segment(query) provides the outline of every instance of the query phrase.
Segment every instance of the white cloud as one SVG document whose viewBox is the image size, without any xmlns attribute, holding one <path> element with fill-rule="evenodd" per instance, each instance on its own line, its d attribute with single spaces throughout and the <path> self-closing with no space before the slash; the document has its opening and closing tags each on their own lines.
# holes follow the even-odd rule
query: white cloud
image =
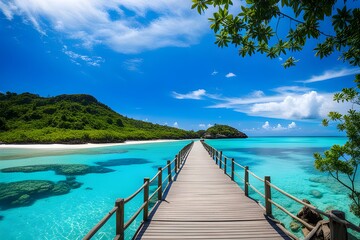
<svg viewBox="0 0 360 240">
<path fill-rule="evenodd" d="M 199 89 L 194 91 L 193 91 L 186 94 L 182 94 L 175 92 L 172 93 L 173 97 L 177 99 L 191 99 L 198 100 L 202 99 L 202 97 L 206 95 L 206 91 L 203 89 Z"/>
<path fill-rule="evenodd" d="M 281 86 L 283 87 L 279 87 L 271 90 L 275 91 L 273 92 L 284 93 L 303 93 L 311 91 L 312 89 L 307 87 L 293 86 Z"/>
<path fill-rule="evenodd" d="M 283 58 L 281 57 L 278 58 L 279 61 L 283 61 Z"/>
<path fill-rule="evenodd" d="M 286 96 L 283 100 L 279 102 L 275 102 L 257 103 L 250 107 L 250 113 L 254 115 L 260 114 L 262 116 L 266 115 L 279 118 L 286 119 L 314 119 L 324 117 L 320 115 L 320 109 L 325 102 L 325 97 L 318 94 L 315 90 L 310 92 L 302 95 Z"/>
<path fill-rule="evenodd" d="M 360 73 L 360 69 L 358 68 L 343 68 L 345 69 L 337 70 L 329 70 L 320 75 L 313 75 L 310 79 L 302 81 L 297 81 L 300 82 L 305 83 L 309 83 L 323 81 L 335 78 L 344 77 L 344 76 L 353 75 Z"/>
<path fill-rule="evenodd" d="M 263 91 L 259 90 L 253 92 L 252 91 L 251 96 L 255 97 L 259 97 L 259 98 L 264 96 L 265 95 Z"/>
<path fill-rule="evenodd" d="M 287 128 L 284 128 L 281 124 L 277 124 L 277 126 L 273 128 L 273 130 L 278 131 L 284 130 Z"/>
<path fill-rule="evenodd" d="M 199 124 L 199 128 L 204 129 L 206 128 L 206 125 L 204 124 Z"/>
<path fill-rule="evenodd" d="M 209 128 L 213 126 L 212 124 L 206 124 L 202 123 L 198 125 L 199 128 L 204 130 Z"/>
<path fill-rule="evenodd" d="M 22 17 L 25 22 L 29 22 L 36 29 L 44 35 L 46 30 L 58 32 L 69 39 L 79 40 L 82 45 L 88 47 L 99 44 L 105 45 L 116 51 L 123 53 L 133 53 L 170 46 L 181 47 L 186 47 L 197 42 L 201 35 L 205 34 L 208 28 L 208 22 L 206 16 L 201 16 L 195 11 L 191 10 L 191 1 L 165 0 L 150 1 L 146 0 L 109 0 L 105 1 L 101 0 L 54 0 L 50 1 L 42 0 L 0 0 L 0 10 L 10 22 L 16 16 Z"/>
<path fill-rule="evenodd" d="M 142 58 L 132 58 L 134 59 L 129 59 L 125 61 L 124 60 L 123 66 L 130 71 L 139 71 L 140 65 L 142 64 L 143 60 Z"/>
<path fill-rule="evenodd" d="M 71 61 L 78 65 L 80 65 L 79 61 L 85 62 L 87 65 L 94 66 L 98 66 L 105 61 L 104 59 L 98 56 L 92 57 L 90 57 L 85 55 L 81 55 L 72 51 L 68 50 L 68 48 L 67 46 L 63 46 L 63 52 L 72 59 L 71 60 Z"/>
<path fill-rule="evenodd" d="M 236 75 L 234 73 L 230 72 L 224 76 L 227 78 L 236 77 Z"/>
<path fill-rule="evenodd" d="M 215 70 L 210 74 L 213 76 L 218 74 L 219 73 Z"/>
<path fill-rule="evenodd" d="M 268 121 L 266 121 L 262 126 L 263 129 L 269 129 L 270 127 L 270 125 Z"/>
<path fill-rule="evenodd" d="M 281 92 L 271 96 L 262 95 L 264 96 L 254 96 L 253 93 L 245 97 L 236 98 L 222 97 L 217 96 L 213 98 L 213 95 L 207 93 L 206 95 L 209 99 L 216 100 L 217 103 L 207 107 L 210 108 L 219 108 L 232 109 L 235 111 L 244 113 L 251 116 L 285 119 L 297 120 L 308 119 L 320 119 L 326 117 L 329 111 L 337 111 L 341 113 L 344 113 L 351 108 L 351 104 L 347 103 L 337 103 L 333 101 L 333 93 L 321 93 L 314 91 L 309 91 L 304 93 L 287 91 Z"/>
<path fill-rule="evenodd" d="M 267 131 L 283 131 L 287 130 L 294 129 L 297 127 L 295 122 L 290 122 L 292 123 L 288 124 L 288 127 L 285 127 L 278 123 L 276 126 L 271 126 L 269 122 L 270 121 L 266 121 L 262 126 L 262 130 L 263 129 Z"/>
<path fill-rule="evenodd" d="M 178 128 L 179 126 L 178 127 L 178 122 L 174 122 L 173 125 L 173 127 Z"/>
</svg>

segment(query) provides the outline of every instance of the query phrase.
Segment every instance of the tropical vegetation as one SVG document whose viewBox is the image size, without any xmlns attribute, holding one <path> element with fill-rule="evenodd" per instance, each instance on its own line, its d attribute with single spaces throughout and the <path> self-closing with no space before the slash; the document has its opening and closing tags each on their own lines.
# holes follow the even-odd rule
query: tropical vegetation
<svg viewBox="0 0 360 240">
<path fill-rule="evenodd" d="M 121 142 L 127 140 L 170 139 L 177 139 L 196 138 L 197 134 L 193 131 L 187 131 L 172 127 L 136 120 L 120 115 L 105 105 L 99 102 L 92 96 L 83 94 L 63 95 L 45 98 L 34 94 L 28 93 L 19 94 L 7 92 L 6 94 L 0 93 L 0 142 L 5 143 L 88 143 Z"/>
<path fill-rule="evenodd" d="M 202 137 L 205 138 L 247 138 L 247 135 L 244 133 L 232 127 L 226 125 L 222 125 L 216 124 L 215 125 L 209 128 L 203 133 Z"/>
</svg>

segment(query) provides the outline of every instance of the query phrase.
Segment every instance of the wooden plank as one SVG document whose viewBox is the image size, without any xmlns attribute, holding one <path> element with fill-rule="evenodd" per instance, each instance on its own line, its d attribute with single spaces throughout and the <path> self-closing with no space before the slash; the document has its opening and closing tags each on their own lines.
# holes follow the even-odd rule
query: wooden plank
<svg viewBox="0 0 360 240">
<path fill-rule="evenodd" d="M 213 160 L 202 146 L 200 142 L 195 142 L 186 162 L 177 178 L 173 183 L 167 195 L 162 196 L 164 200 L 160 203 L 156 211 L 142 227 L 135 239 L 290 239 L 274 223 L 270 222 L 265 218 L 263 210 L 252 200 L 246 197 L 243 191 L 226 175 L 215 164 Z"/>
</svg>

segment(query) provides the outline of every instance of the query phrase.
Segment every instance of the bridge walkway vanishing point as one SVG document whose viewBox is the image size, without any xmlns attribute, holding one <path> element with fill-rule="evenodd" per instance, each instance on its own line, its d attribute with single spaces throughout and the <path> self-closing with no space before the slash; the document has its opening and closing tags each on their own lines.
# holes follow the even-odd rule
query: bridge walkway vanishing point
<svg viewBox="0 0 360 240">
<path fill-rule="evenodd" d="M 273 222 L 265 217 L 263 209 L 254 201 L 246 196 L 236 183 L 226 176 L 213 161 L 199 141 L 195 142 L 191 151 L 177 178 L 173 183 L 168 193 L 163 198 L 153 213 L 140 229 L 135 239 L 291 239 Z"/>
</svg>

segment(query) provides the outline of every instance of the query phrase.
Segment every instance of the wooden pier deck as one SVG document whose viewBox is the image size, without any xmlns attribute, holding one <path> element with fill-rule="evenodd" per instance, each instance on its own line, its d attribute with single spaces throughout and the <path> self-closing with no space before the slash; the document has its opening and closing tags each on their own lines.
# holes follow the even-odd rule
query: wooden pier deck
<svg viewBox="0 0 360 240">
<path fill-rule="evenodd" d="M 291 239 L 285 234 L 276 225 L 265 217 L 263 209 L 260 208 L 256 202 L 246 197 L 243 191 L 228 177 L 219 168 L 213 161 L 199 141 L 195 142 L 186 162 L 177 178 L 173 183 L 168 193 L 163 197 L 163 201 L 158 205 L 156 210 L 143 225 L 135 239 Z"/>
</svg>

